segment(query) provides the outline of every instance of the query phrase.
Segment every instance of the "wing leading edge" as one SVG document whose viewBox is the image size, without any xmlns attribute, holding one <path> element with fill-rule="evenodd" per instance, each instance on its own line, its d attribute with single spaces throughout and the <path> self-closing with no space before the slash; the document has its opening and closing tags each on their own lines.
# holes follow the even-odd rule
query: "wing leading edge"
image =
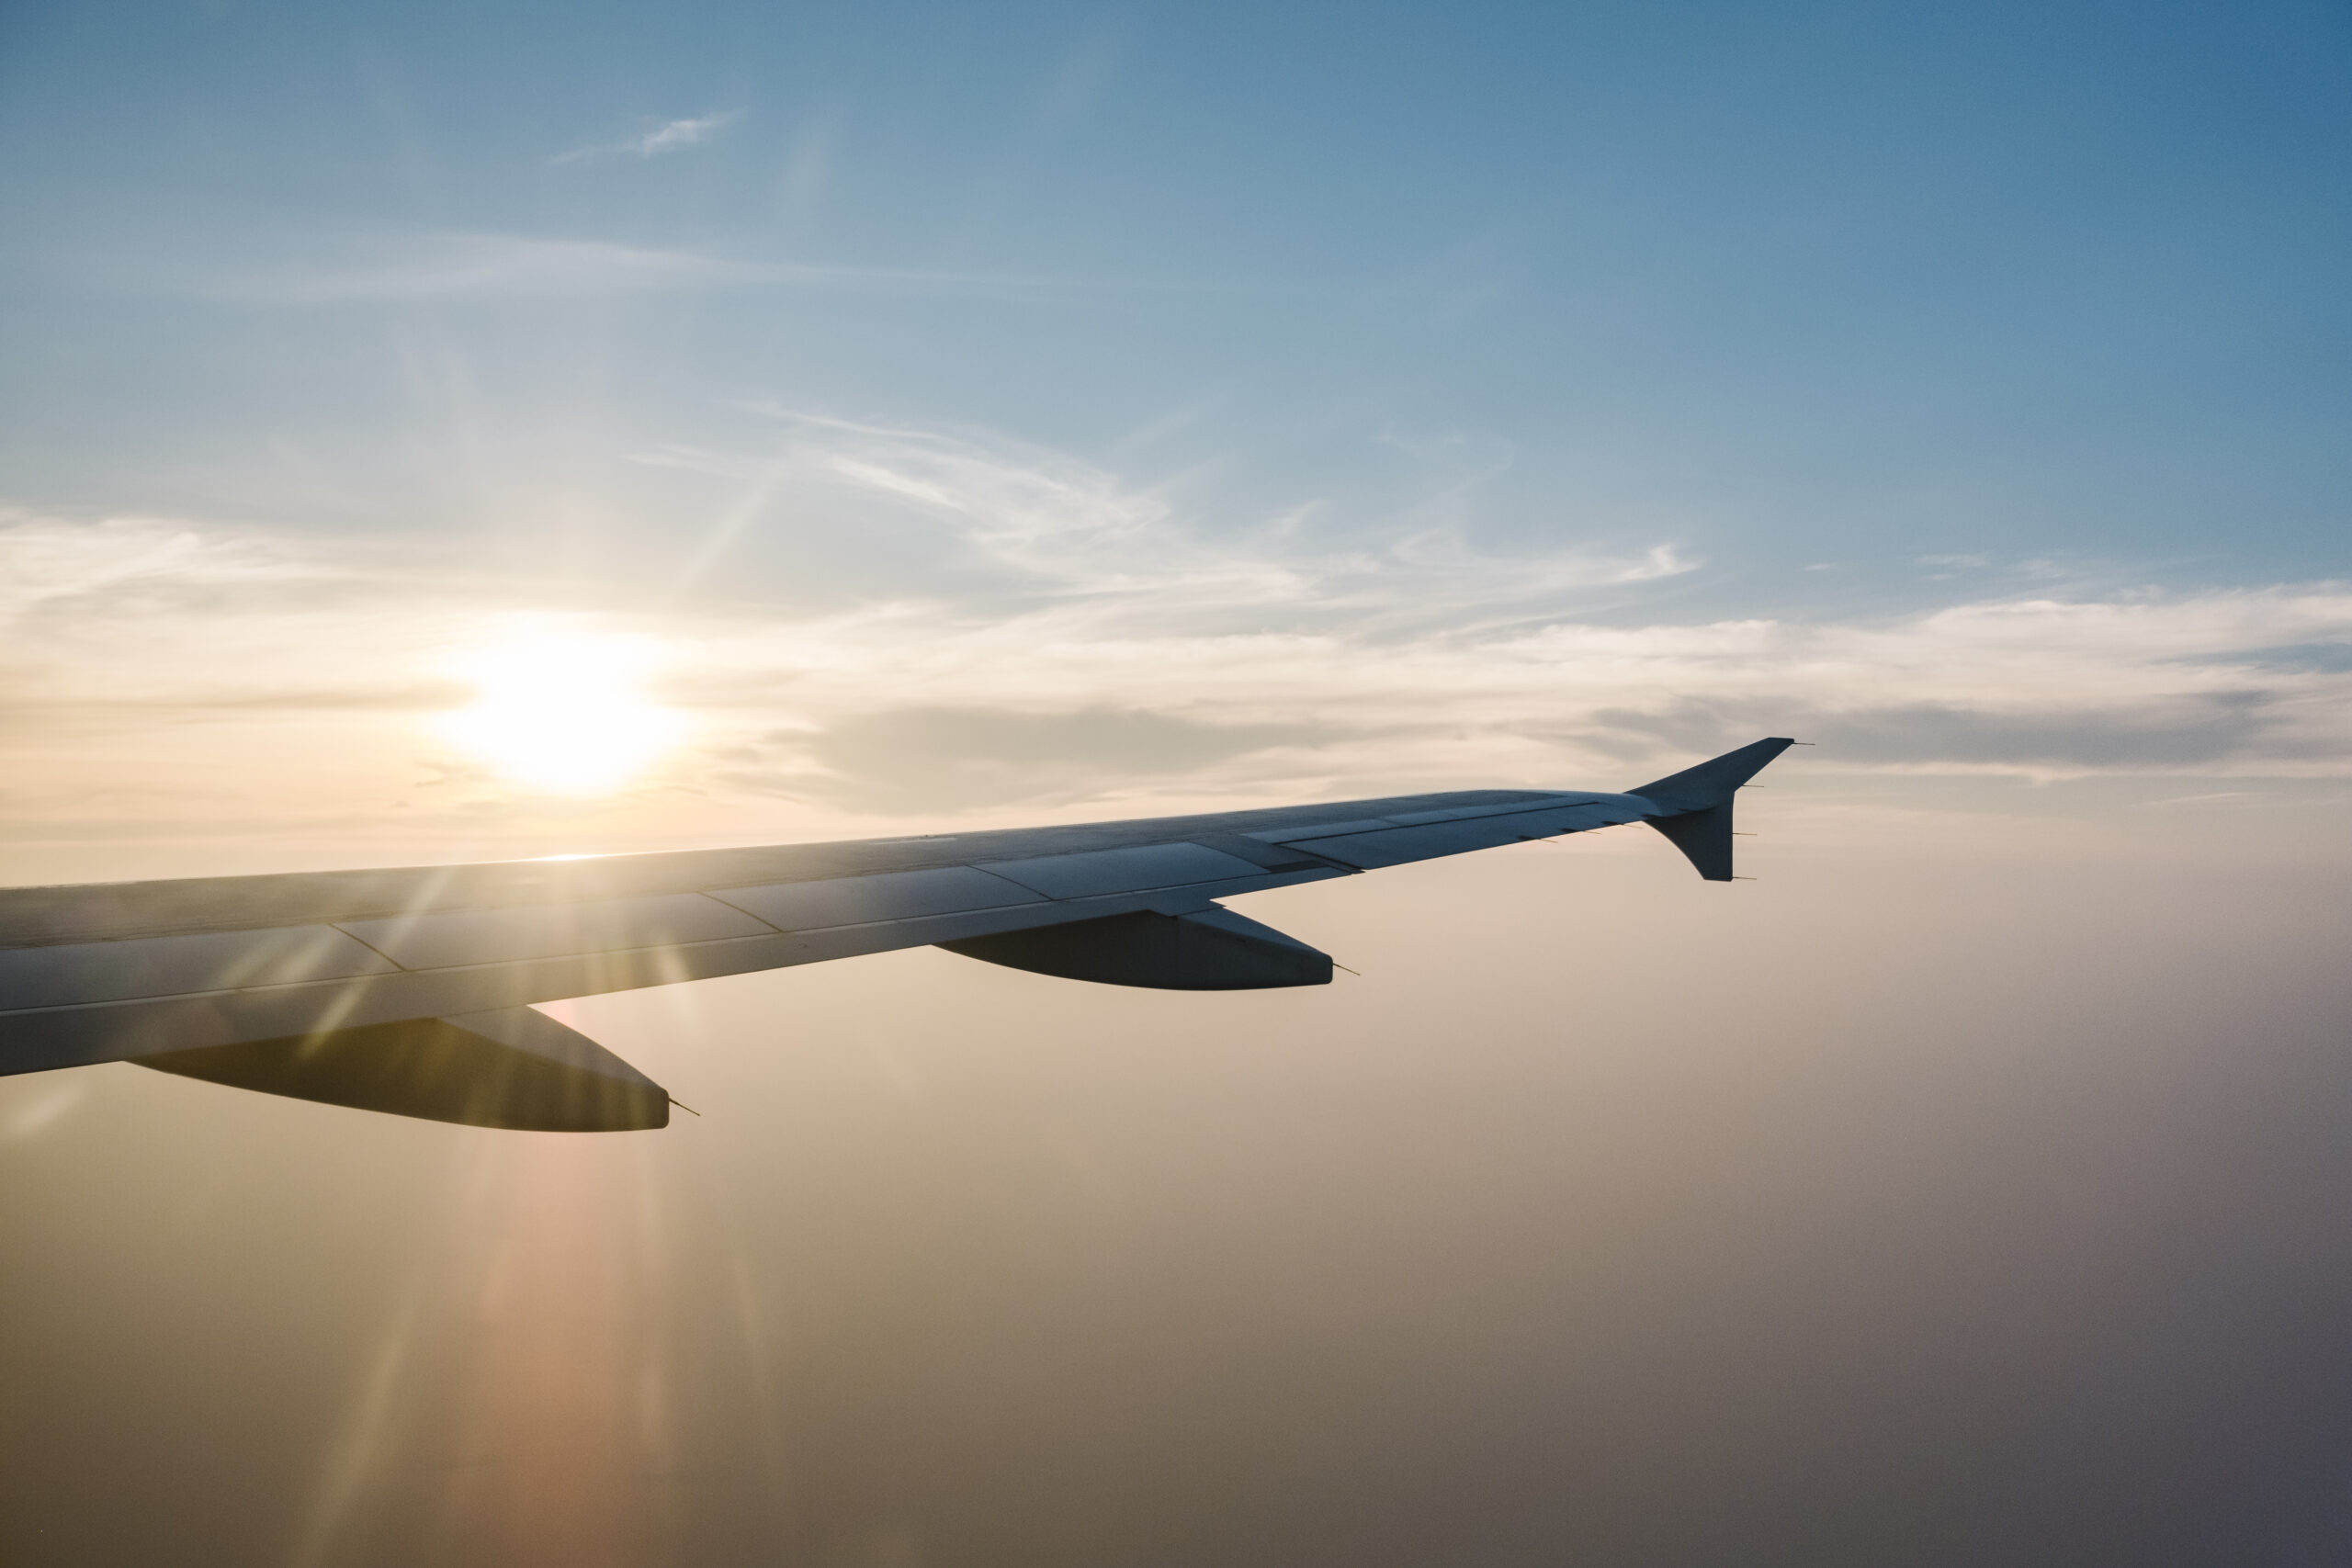
<svg viewBox="0 0 2352 1568">
<path fill-rule="evenodd" d="M 122 1059 L 239 1088 L 469 1124 L 554 1130 L 631 1130 L 666 1123 L 668 1094 L 595 1043 L 530 1010 L 538 1002 L 933 944 L 981 960 L 1066 977 L 1170 989 L 1242 989 L 1329 983 L 1329 957 L 1219 906 L 1218 899 L 1506 844 L 1645 820 L 1671 839 L 1708 880 L 1730 879 L 1733 795 L 1792 741 L 1770 739 L 1629 792 L 1467 791 L 1315 806 L 913 839 L 471 865 L 0 890 L 0 1076 Z"/>
</svg>

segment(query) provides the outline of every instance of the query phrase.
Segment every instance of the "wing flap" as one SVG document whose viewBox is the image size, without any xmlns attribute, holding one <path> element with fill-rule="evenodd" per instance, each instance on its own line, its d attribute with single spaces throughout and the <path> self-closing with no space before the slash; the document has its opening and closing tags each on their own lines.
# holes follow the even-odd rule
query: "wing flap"
<svg viewBox="0 0 2352 1568">
<path fill-rule="evenodd" d="M 430 969 L 640 948 L 662 947 L 773 933 L 774 928 L 741 909 L 698 893 L 421 914 L 387 919 L 341 922 L 338 928 L 408 970 Z"/>
<path fill-rule="evenodd" d="M 1295 847 L 1362 870 L 1376 869 L 1634 820 L 1640 813 L 1633 807 L 1590 800 L 1537 811 L 1481 809 L 1463 814 L 1421 813 L 1419 823 L 1382 827 L 1372 830 L 1285 840 Z"/>
<path fill-rule="evenodd" d="M 1514 818 L 1495 818 L 1464 821 L 1428 824 L 1306 840 L 1300 847 L 1362 870 L 1382 868 L 1520 841 L 1525 835 L 1514 825 Z"/>
<path fill-rule="evenodd" d="M 1247 837 L 1278 844 L 1295 844 L 1312 840 L 1380 829 L 1396 826 L 1395 819 L 1386 818 L 1334 820 L 1334 821 L 1266 829 L 1249 833 Z"/>
<path fill-rule="evenodd" d="M 960 913 L 1046 902 L 1042 895 L 975 867 L 958 866 L 723 890 L 711 895 L 783 931 L 807 931 Z"/>
<path fill-rule="evenodd" d="M 392 972 L 396 965 L 360 942 L 327 925 L 254 931 L 196 933 L 0 951 L 0 1010 L 29 1009 L 290 984 Z"/>
<path fill-rule="evenodd" d="M 1263 874 L 1262 867 L 1227 853 L 1192 842 L 1176 842 L 982 863 L 979 868 L 1056 900 L 1156 890 Z"/>
</svg>

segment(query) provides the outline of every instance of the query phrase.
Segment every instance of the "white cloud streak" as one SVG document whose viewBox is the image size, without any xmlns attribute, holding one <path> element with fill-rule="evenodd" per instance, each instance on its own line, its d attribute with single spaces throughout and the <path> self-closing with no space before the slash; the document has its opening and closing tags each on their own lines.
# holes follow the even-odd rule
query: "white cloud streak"
<svg viewBox="0 0 2352 1568">
<path fill-rule="evenodd" d="M 669 120 L 639 134 L 616 141 L 586 145 L 556 155 L 549 161 L 560 164 L 604 158 L 631 156 L 645 160 L 707 143 L 741 118 L 741 110 Z"/>
<path fill-rule="evenodd" d="M 69 263 L 77 277 L 127 292 L 247 305 L 300 307 L 462 299 L 570 299 L 733 289 L 808 289 L 1024 298 L 1061 291 L 1127 287 L 1077 279 L 887 267 L 787 263 L 690 249 L 493 232 L 386 231 L 285 236 L 255 248 L 209 255 L 119 250 Z"/>
<path fill-rule="evenodd" d="M 572 298 L 735 287 L 789 281 L 775 269 L 690 251 L 508 235 L 454 233 L 399 236 L 334 247 L 335 254 L 311 258 L 284 256 L 200 282 L 198 291 L 242 302 L 305 305 L 503 297 Z"/>
<path fill-rule="evenodd" d="M 740 500 L 688 558 L 687 576 L 696 579 L 789 497 L 806 512 L 881 507 L 927 526 L 1025 602 L 1053 602 L 1064 616 L 1131 633 L 1148 627 L 1197 632 L 1279 622 L 1299 627 L 1343 623 L 1359 637 L 1442 626 L 1456 633 L 1569 598 L 1684 574 L 1701 564 L 1668 543 L 1623 557 L 1577 549 L 1519 557 L 1482 556 L 1468 548 L 1458 527 L 1421 524 L 1381 536 L 1362 529 L 1319 548 L 1300 539 L 1296 508 L 1248 535 L 1207 536 L 1183 525 L 1168 492 L 1133 487 L 1092 465 L 999 438 L 887 427 L 768 408 L 786 434 L 779 453 L 752 457 L 675 447 L 640 455 L 638 461 L 729 479 L 742 487 Z"/>
</svg>

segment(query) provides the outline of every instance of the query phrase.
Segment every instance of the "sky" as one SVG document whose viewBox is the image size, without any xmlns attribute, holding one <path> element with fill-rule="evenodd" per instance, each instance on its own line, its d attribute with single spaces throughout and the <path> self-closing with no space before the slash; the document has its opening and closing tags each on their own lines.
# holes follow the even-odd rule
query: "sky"
<svg viewBox="0 0 2352 1568">
<path fill-rule="evenodd" d="M 488 854 L 524 840 L 566 851 L 849 834 L 972 812 L 1119 814 L 1468 783 L 1611 786 L 1763 732 L 1822 739 L 1858 791 L 1886 776 L 1975 779 L 1970 799 L 2037 815 L 2079 798 L 2305 799 L 2345 771 L 2352 607 L 2345 593 L 2348 73 L 2344 12 L 2327 6 L 1184 7 L 29 6 L 10 7 L 0 81 L 9 233 L 1 251 L 0 500 L 6 513 L 13 881 Z M 601 703 L 661 708 L 661 735 L 567 791 L 450 732 L 492 662 L 606 668 Z"/>
<path fill-rule="evenodd" d="M 981 1564 L 1419 1563 L 2321 1565 L 2351 1554 L 2345 943 L 2352 927 L 2352 14 L 2340 4 L 776 5 L 14 4 L 0 24 L 0 886 L 888 836 L 1464 787 L 1622 788 L 1767 734 L 1803 739 L 1742 802 L 1745 885 L 1702 886 L 1657 836 L 1629 829 L 1252 897 L 1246 909 L 1360 969 L 1326 991 L 1194 998 L 1046 981 L 926 950 L 560 1007 L 702 1113 L 640 1138 L 494 1134 L 267 1099 L 115 1066 L 0 1081 L 0 1555 L 30 1563 Z"/>
</svg>

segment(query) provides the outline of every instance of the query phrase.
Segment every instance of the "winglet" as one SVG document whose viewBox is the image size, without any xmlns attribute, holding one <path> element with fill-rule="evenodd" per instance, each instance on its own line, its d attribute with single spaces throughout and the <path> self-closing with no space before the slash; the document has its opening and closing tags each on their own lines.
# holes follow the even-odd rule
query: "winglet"
<svg viewBox="0 0 2352 1568">
<path fill-rule="evenodd" d="M 1705 880 L 1733 881 L 1733 804 L 1737 789 L 1795 742 L 1783 737 L 1762 739 L 1627 792 L 1656 803 L 1663 810 L 1649 822 L 1684 853 Z"/>
</svg>

